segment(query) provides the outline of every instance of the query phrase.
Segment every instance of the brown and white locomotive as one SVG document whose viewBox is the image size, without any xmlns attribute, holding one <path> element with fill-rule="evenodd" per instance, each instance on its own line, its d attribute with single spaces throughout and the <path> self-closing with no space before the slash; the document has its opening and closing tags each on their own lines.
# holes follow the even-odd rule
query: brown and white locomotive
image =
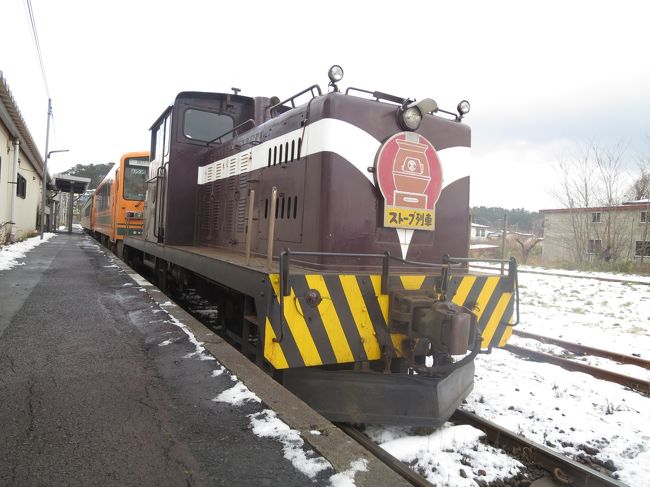
<svg viewBox="0 0 650 487">
<path fill-rule="evenodd" d="M 125 259 L 153 268 L 162 287 L 202 287 L 219 305 L 219 332 L 319 412 L 334 421 L 441 425 L 472 390 L 475 354 L 503 345 L 510 335 L 516 298 L 516 264 L 510 261 L 507 275 L 481 276 L 467 273 L 469 238 L 469 177 L 462 173 L 469 156 L 470 128 L 461 121 L 470 106 L 463 101 L 454 113 L 441 110 L 431 98 L 418 101 L 350 87 L 344 94 L 336 86 L 343 72 L 337 65 L 330 70 L 330 90 L 324 95 L 316 84 L 286 100 L 226 93 L 181 92 L 151 127 L 151 153 L 143 238 L 125 238 Z"/>
</svg>

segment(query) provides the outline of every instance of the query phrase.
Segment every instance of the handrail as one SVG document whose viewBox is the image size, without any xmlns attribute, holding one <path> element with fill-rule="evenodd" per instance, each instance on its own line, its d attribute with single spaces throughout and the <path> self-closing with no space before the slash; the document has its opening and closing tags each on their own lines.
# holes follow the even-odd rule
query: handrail
<svg viewBox="0 0 650 487">
<path fill-rule="evenodd" d="M 250 263 L 250 253 L 251 249 L 252 231 L 253 217 L 255 194 L 255 190 L 251 189 L 249 192 L 248 217 L 247 221 L 246 238 L 246 265 L 248 266 Z"/>
<path fill-rule="evenodd" d="M 403 105 L 411 100 L 394 95 L 389 94 L 377 91 L 372 91 L 359 88 L 352 87 L 348 87 L 345 92 L 346 95 L 348 95 L 350 91 L 354 91 L 369 94 L 377 100 L 375 101 L 383 100 L 398 104 Z"/>
<path fill-rule="evenodd" d="M 277 108 L 283 105 L 288 102 L 292 102 L 291 103 L 292 108 L 296 108 L 295 99 L 304 94 L 310 92 L 313 98 L 317 97 L 314 94 L 314 88 L 318 92 L 318 96 L 322 96 L 322 92 L 320 87 L 316 84 L 313 85 L 298 93 L 287 99 L 269 107 L 269 112 L 271 117 L 275 117 L 275 113 L 277 110 Z"/>
<path fill-rule="evenodd" d="M 271 273 L 272 266 L 273 248 L 274 242 L 275 228 L 276 216 L 277 200 L 277 196 L 278 192 L 277 187 L 273 186 L 272 190 L 271 199 L 270 212 L 268 221 L 269 221 L 268 233 L 267 252 L 267 270 Z"/>
<path fill-rule="evenodd" d="M 390 267 L 390 261 L 393 260 L 409 265 L 440 269 L 444 271 L 450 269 L 454 264 L 450 262 L 441 264 L 411 261 L 393 256 L 387 251 L 382 254 L 356 253 L 324 252 L 302 251 L 292 251 L 286 248 L 280 255 L 280 287 L 281 295 L 286 296 L 290 296 L 290 290 L 288 283 L 290 260 L 291 255 L 298 256 L 302 256 L 358 258 L 382 258 L 382 269 L 381 290 L 382 294 L 388 294 L 388 282 Z"/>
<path fill-rule="evenodd" d="M 252 127 L 255 127 L 256 125 L 255 121 L 253 119 L 249 119 L 234 127 L 230 130 L 209 141 L 206 143 L 206 147 L 208 147 L 214 142 L 221 139 L 227 135 L 228 135 L 240 129 L 247 124 L 252 124 Z"/>
</svg>

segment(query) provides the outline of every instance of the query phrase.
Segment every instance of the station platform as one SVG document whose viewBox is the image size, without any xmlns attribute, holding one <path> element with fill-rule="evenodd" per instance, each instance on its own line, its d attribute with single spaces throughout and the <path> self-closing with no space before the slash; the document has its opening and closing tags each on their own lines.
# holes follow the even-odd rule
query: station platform
<svg viewBox="0 0 650 487">
<path fill-rule="evenodd" d="M 317 414 L 214 334 L 191 317 L 89 236 L 76 233 L 56 235 L 28 252 L 20 265 L 0 271 L 0 486 L 306 486 L 392 486 L 409 484 L 324 418 Z"/>
</svg>

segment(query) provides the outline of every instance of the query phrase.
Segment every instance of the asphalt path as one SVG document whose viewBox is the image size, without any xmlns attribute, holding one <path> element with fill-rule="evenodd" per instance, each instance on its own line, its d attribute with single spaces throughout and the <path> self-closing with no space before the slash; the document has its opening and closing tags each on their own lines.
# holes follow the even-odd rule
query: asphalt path
<svg viewBox="0 0 650 487">
<path fill-rule="evenodd" d="M 234 383 L 227 375 L 212 377 L 216 362 L 188 357 L 195 349 L 182 330 L 172 324 L 160 307 L 111 261 L 112 256 L 85 235 L 58 235 L 29 252 L 23 265 L 0 272 L 0 486 L 179 486 L 326 485 L 332 470 L 310 480 L 284 458 L 281 443 L 253 435 L 247 415 L 263 409 L 258 403 L 237 407 L 211 400 Z"/>
</svg>

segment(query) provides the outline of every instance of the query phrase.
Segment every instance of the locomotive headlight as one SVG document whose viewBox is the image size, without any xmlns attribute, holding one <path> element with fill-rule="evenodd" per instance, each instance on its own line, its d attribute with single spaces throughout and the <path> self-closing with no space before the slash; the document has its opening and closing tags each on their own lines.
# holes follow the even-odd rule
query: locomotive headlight
<svg viewBox="0 0 650 487">
<path fill-rule="evenodd" d="M 458 104 L 457 108 L 458 112 L 462 115 L 466 115 L 470 110 L 470 104 L 467 100 L 463 100 Z"/>
<path fill-rule="evenodd" d="M 343 77 L 343 69 L 338 65 L 333 65 L 329 70 L 328 74 L 329 80 L 333 83 L 339 82 Z"/>
<path fill-rule="evenodd" d="M 416 130 L 419 126 L 422 120 L 422 115 L 420 111 L 417 107 L 411 107 L 402 111 L 400 115 L 400 120 L 402 128 L 410 130 Z"/>
<path fill-rule="evenodd" d="M 401 127 L 406 130 L 416 130 L 418 129 L 423 118 L 423 114 L 433 112 L 438 109 L 437 104 L 435 101 L 429 98 L 425 98 L 418 102 L 412 102 L 408 104 L 404 104 L 398 111 L 398 122 Z"/>
</svg>

